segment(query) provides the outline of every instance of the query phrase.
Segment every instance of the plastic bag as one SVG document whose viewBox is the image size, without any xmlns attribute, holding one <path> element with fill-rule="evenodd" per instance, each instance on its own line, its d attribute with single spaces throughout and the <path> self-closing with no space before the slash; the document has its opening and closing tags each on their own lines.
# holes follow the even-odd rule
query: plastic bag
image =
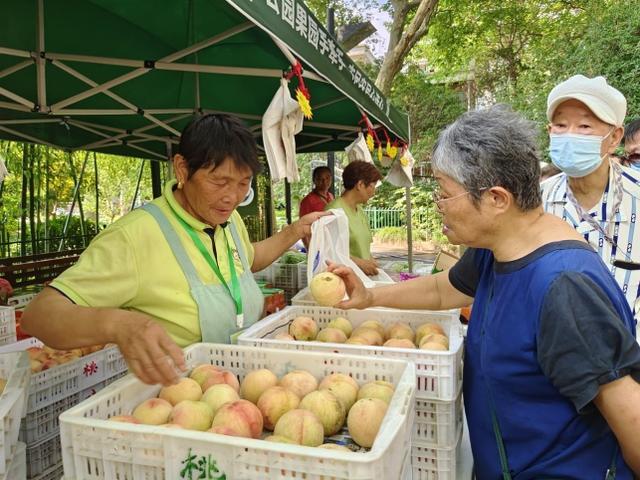
<svg viewBox="0 0 640 480">
<path fill-rule="evenodd" d="M 327 270 L 327 261 L 348 266 L 355 272 L 367 288 L 373 287 L 374 283 L 351 259 L 349 253 L 349 228 L 347 216 L 342 209 L 331 209 L 332 214 L 322 217 L 312 224 L 311 240 L 309 248 L 307 274 L 309 284 L 315 275 Z"/>
</svg>

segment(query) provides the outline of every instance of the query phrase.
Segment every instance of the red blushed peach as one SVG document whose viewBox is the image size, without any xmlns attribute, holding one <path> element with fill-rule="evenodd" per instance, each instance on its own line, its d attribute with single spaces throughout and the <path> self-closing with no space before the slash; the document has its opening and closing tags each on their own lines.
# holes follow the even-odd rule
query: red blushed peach
<svg viewBox="0 0 640 480">
<path fill-rule="evenodd" d="M 409 340 L 412 344 L 415 339 L 415 334 L 413 330 L 408 323 L 401 322 L 395 322 L 388 326 L 386 330 L 386 339 L 404 339 Z"/>
<path fill-rule="evenodd" d="M 278 384 L 278 380 L 275 374 L 273 374 L 269 369 L 259 369 L 248 373 L 241 383 L 240 392 L 241 397 L 255 404 L 263 393 L 269 388 Z"/>
<path fill-rule="evenodd" d="M 226 371 L 217 371 L 219 372 L 212 373 L 208 376 L 201 385 L 203 391 L 206 392 L 211 386 L 219 384 L 226 384 L 233 388 L 238 393 L 241 387 L 237 378 L 232 372 Z"/>
<path fill-rule="evenodd" d="M 202 390 L 199 384 L 195 380 L 188 378 L 181 378 L 177 384 L 164 387 L 160 390 L 159 398 L 166 400 L 174 406 L 184 400 L 198 401 L 202 396 Z"/>
<path fill-rule="evenodd" d="M 308 446 L 318 446 L 322 444 L 324 439 L 324 428 L 321 422 L 315 414 L 309 411 L 300 409 L 296 409 L 288 412 L 281 416 L 276 425 L 274 431 L 274 435 L 283 436 L 292 440 L 298 444 Z"/>
<path fill-rule="evenodd" d="M 315 341 L 333 343 L 342 343 L 346 342 L 347 338 L 346 334 L 341 330 L 336 328 L 332 328 L 328 327 L 320 331 L 316 337 Z"/>
<path fill-rule="evenodd" d="M 263 416 L 259 409 L 253 404 L 246 400 L 240 400 L 233 402 L 224 404 L 218 411 L 213 420 L 212 427 L 220 427 L 237 433 L 237 436 L 244 436 L 250 438 L 259 438 L 263 429 Z M 220 430 L 213 433 L 222 433 Z"/>
<path fill-rule="evenodd" d="M 161 425 L 167 423 L 172 411 L 172 406 L 168 401 L 158 398 L 151 398 L 143 402 L 136 407 L 133 412 L 133 417 L 137 419 L 140 423 L 150 425 Z"/>
<path fill-rule="evenodd" d="M 169 423 L 176 424 L 186 429 L 202 431 L 205 431 L 211 427 L 213 418 L 213 411 L 209 405 L 201 401 L 183 400 L 174 406 L 169 419 Z"/>
<path fill-rule="evenodd" d="M 370 448 L 374 442 L 387 409 L 387 404 L 383 401 L 376 398 L 366 398 L 357 401 L 350 410 L 347 419 L 347 424 L 349 432 L 353 440 L 359 445 L 366 448 Z"/>
<path fill-rule="evenodd" d="M 383 341 L 385 340 L 386 336 L 385 328 L 381 322 L 377 320 L 368 320 L 358 325 L 358 328 L 368 328 L 376 330 L 380 335 Z"/>
<path fill-rule="evenodd" d="M 268 430 L 273 430 L 279 418 L 285 413 L 298 407 L 300 400 L 298 396 L 292 391 L 280 386 L 274 386 L 265 391 L 260 397 L 257 403 L 257 407 L 262 412 L 264 423 L 264 428 Z"/>
<path fill-rule="evenodd" d="M 318 325 L 312 318 L 304 316 L 299 316 L 292 321 L 289 327 L 289 334 L 294 337 L 295 340 L 310 341 L 314 340 L 316 338 L 318 331 Z"/>
<path fill-rule="evenodd" d="M 383 337 L 378 330 L 372 328 L 362 327 L 357 327 L 353 332 L 351 338 L 361 338 L 367 341 L 369 345 L 381 346 L 384 341 Z"/>
<path fill-rule="evenodd" d="M 309 372 L 302 370 L 293 370 L 282 377 L 279 383 L 280 386 L 292 391 L 301 399 L 309 393 L 317 389 L 318 387 L 318 383 L 315 377 Z"/>
</svg>

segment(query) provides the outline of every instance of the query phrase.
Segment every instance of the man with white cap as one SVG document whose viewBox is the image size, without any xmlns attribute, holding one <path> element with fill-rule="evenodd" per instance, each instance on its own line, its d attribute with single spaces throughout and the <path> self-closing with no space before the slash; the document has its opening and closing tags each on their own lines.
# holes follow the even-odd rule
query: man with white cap
<svg viewBox="0 0 640 480">
<path fill-rule="evenodd" d="M 640 210 L 640 172 L 621 166 L 610 158 L 623 136 L 627 102 L 622 93 L 608 84 L 604 77 L 588 78 L 582 75 L 575 75 L 553 88 L 548 97 L 547 104 L 548 129 L 550 136 L 550 156 L 552 161 L 563 173 L 542 183 L 542 200 L 545 211 L 561 217 L 576 229 L 597 251 L 617 281 L 632 309 L 637 320 L 640 307 L 640 228 L 636 228 L 636 219 Z"/>
</svg>

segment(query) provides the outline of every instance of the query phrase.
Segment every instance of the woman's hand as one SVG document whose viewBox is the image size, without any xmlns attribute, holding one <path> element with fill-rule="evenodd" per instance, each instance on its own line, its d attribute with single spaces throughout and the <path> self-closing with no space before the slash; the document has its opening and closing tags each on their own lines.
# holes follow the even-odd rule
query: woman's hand
<svg viewBox="0 0 640 480">
<path fill-rule="evenodd" d="M 176 383 L 179 378 L 179 374 L 186 369 L 183 353 L 179 346 L 172 340 L 163 328 L 148 316 L 137 312 L 117 310 L 117 318 L 113 324 L 113 337 L 131 370 L 139 379 L 148 384 L 161 384 L 166 386 Z"/>
<path fill-rule="evenodd" d="M 328 262 L 328 271 L 340 276 L 344 281 L 349 299 L 339 303 L 334 307 L 344 309 L 363 309 L 371 307 L 373 303 L 373 295 L 371 290 L 367 289 L 359 278 L 351 268 L 341 265 Z"/>
<path fill-rule="evenodd" d="M 356 264 L 366 275 L 371 276 L 378 274 L 378 263 L 373 259 L 361 259 L 363 258 L 352 257 L 352 259 Z"/>
<path fill-rule="evenodd" d="M 305 238 L 309 239 L 311 234 L 311 225 L 322 216 L 331 215 L 331 212 L 326 212 L 313 212 L 305 215 L 291 225 L 291 227 L 295 230 L 296 234 L 299 239 Z"/>
</svg>

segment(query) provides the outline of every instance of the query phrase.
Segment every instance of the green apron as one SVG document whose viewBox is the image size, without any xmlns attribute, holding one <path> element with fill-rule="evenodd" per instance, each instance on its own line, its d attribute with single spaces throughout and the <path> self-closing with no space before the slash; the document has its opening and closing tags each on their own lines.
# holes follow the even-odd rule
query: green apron
<svg viewBox="0 0 640 480">
<path fill-rule="evenodd" d="M 253 276 L 241 241 L 234 224 L 229 222 L 230 231 L 243 267 L 243 273 L 238 277 L 241 296 L 241 317 L 238 324 L 238 308 L 226 285 L 204 284 L 198 276 L 196 270 L 176 232 L 160 208 L 150 203 L 140 207 L 152 215 L 157 222 L 176 258 L 188 282 L 190 289 L 190 293 L 197 305 L 202 341 L 212 343 L 235 343 L 240 332 L 260 319 L 263 311 L 264 298 Z"/>
</svg>

